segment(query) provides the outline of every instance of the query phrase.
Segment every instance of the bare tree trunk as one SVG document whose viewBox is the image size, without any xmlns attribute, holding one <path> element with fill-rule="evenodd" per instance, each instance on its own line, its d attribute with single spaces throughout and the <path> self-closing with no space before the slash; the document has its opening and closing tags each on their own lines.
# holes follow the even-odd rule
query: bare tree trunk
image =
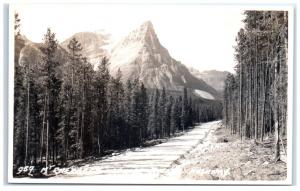
<svg viewBox="0 0 300 191">
<path fill-rule="evenodd" d="M 254 87 L 255 93 L 255 101 L 256 99 L 255 104 L 256 104 L 255 109 L 255 141 L 257 141 L 258 137 L 258 53 L 257 40 L 257 36 L 255 36 L 255 89 Z"/>
<path fill-rule="evenodd" d="M 100 137 L 99 128 L 97 128 L 98 130 L 98 134 L 97 132 L 98 136 L 97 142 L 98 150 L 98 154 L 100 155 L 101 154 L 101 150 Z"/>
<path fill-rule="evenodd" d="M 274 119 L 276 120 L 275 123 L 275 155 L 274 160 L 276 161 L 280 160 L 280 149 L 279 140 L 280 136 L 279 138 L 280 135 L 279 130 L 278 115 L 276 114 L 275 113 L 275 117 L 278 117 Z"/>
<path fill-rule="evenodd" d="M 46 169 L 49 165 L 49 128 L 50 124 L 49 119 L 50 118 L 49 114 L 50 104 L 49 106 L 50 102 L 50 96 L 48 91 L 47 93 L 47 109 L 48 107 L 47 113 L 47 117 L 46 132 Z M 48 173 L 48 169 L 47 168 L 46 174 Z"/>
<path fill-rule="evenodd" d="M 43 150 L 44 140 L 44 130 L 46 122 L 46 114 L 47 98 L 45 94 L 44 103 L 43 116 L 42 129 L 41 134 L 41 138 L 40 153 L 40 161 L 42 165 Z"/>
<path fill-rule="evenodd" d="M 268 134 L 268 138 L 272 130 L 272 115 L 271 100 L 269 95 L 268 98 L 269 96 L 268 103 L 269 103 L 268 105 L 269 113 L 268 111 L 269 119 L 268 117 L 269 121 L 269 128 L 267 132 Z M 268 82 L 269 83 L 268 85 L 270 88 L 271 84 L 271 75 L 269 75 Z M 270 71 L 271 66 L 270 64 L 269 69 Z"/>
<path fill-rule="evenodd" d="M 262 117 L 261 132 L 261 142 L 263 142 L 265 130 L 265 111 L 266 97 L 267 95 L 266 94 L 267 90 L 266 92 L 267 79 L 266 81 L 265 76 L 267 76 L 268 72 L 267 74 L 264 67 L 263 80 L 263 94 L 262 92 L 263 98 L 262 114 L 261 119 Z"/>
<path fill-rule="evenodd" d="M 103 129 L 102 124 L 102 120 L 103 116 L 101 115 L 103 115 L 101 112 L 99 122 L 99 126 L 97 128 L 97 135 L 98 133 L 97 138 L 98 154 L 101 155 L 102 153 L 102 145 L 101 140 L 102 142 L 102 135 L 101 137 L 102 133 L 102 127 Z"/>
<path fill-rule="evenodd" d="M 76 134 L 77 132 L 76 137 L 76 145 L 78 145 L 76 146 L 80 145 L 80 137 L 79 132 L 81 132 L 81 125 L 80 121 L 81 123 L 80 114 L 81 112 L 78 108 L 77 113 L 77 129 Z M 76 152 L 76 158 L 79 158 L 80 156 L 80 150 L 78 150 L 78 147 L 77 147 Z M 78 105 L 77 107 L 79 107 Z"/>
<path fill-rule="evenodd" d="M 245 120 L 244 136 L 247 137 L 248 137 L 248 132 L 247 127 L 249 123 L 249 105 L 250 101 L 249 96 L 250 98 L 249 92 L 250 92 L 249 88 L 250 88 L 249 82 L 248 78 L 249 80 L 249 66 L 247 67 L 246 65 L 246 73 L 247 75 L 245 76 L 247 79 L 245 84 L 246 88 L 246 93 L 247 97 L 246 95 L 245 105 L 246 109 L 245 107 L 245 117 L 244 122 Z"/>
<path fill-rule="evenodd" d="M 86 103 L 85 96 L 85 90 L 86 92 L 85 85 L 85 67 L 83 73 L 84 77 L 83 82 L 83 96 L 82 101 L 83 99 L 82 104 L 82 113 L 81 130 L 80 145 L 81 151 L 80 155 L 81 159 L 83 158 L 84 154 L 84 146 L 83 142 L 84 136 L 85 120 L 85 101 Z"/>
<path fill-rule="evenodd" d="M 234 104 L 232 101 L 231 105 L 232 109 L 231 110 L 231 125 L 232 133 L 236 133 L 234 131 Z"/>
<path fill-rule="evenodd" d="M 275 153 L 274 160 L 276 161 L 280 160 L 280 146 L 279 142 L 280 140 L 280 136 L 279 117 L 279 112 L 278 93 L 278 88 L 280 81 L 279 82 L 280 68 L 280 59 L 281 61 L 280 52 L 280 48 L 277 44 L 276 50 L 279 50 L 275 52 L 277 53 L 277 59 L 275 62 L 275 83 L 274 104 L 274 111 L 275 129 Z M 278 20 L 276 17 L 276 21 L 278 27 Z"/>
<path fill-rule="evenodd" d="M 67 147 L 66 152 L 66 161 L 68 159 L 69 155 L 69 149 L 68 151 L 69 145 L 69 139 L 67 139 L 66 142 L 66 149 Z"/>
<path fill-rule="evenodd" d="M 252 83 L 253 85 L 252 80 L 253 82 L 252 77 L 253 77 L 252 72 L 252 67 L 250 64 L 250 86 L 249 90 L 250 88 L 249 100 L 250 98 L 249 103 L 249 107 L 250 105 L 249 112 L 250 115 L 249 120 L 250 118 L 249 122 L 250 120 L 249 127 L 250 125 L 249 132 L 249 138 L 251 138 L 252 134 L 252 122 L 253 118 L 252 115 L 253 117 L 252 112 L 252 91 L 253 93 L 252 88 Z"/>
<path fill-rule="evenodd" d="M 246 106 L 245 111 L 245 117 L 244 122 L 245 126 L 243 130 L 243 133 L 246 138 L 247 136 L 247 129 L 248 119 L 249 121 L 248 116 L 248 111 L 249 107 L 248 109 L 249 105 L 248 102 L 249 102 L 248 98 L 247 99 L 246 97 L 245 104 L 245 108 Z M 247 91 L 246 93 L 247 97 L 248 97 L 249 93 L 248 94 L 248 90 Z M 246 89 L 248 89 L 248 88 L 246 86 Z"/>
<path fill-rule="evenodd" d="M 26 135 L 25 152 L 25 159 L 24 164 L 26 167 L 28 160 L 28 152 L 29 136 L 29 125 L 30 109 L 30 83 L 28 74 L 29 70 L 28 68 L 27 77 L 27 107 L 26 124 Z"/>
<path fill-rule="evenodd" d="M 275 123 L 275 161 L 281 160 L 280 159 L 280 147 L 279 143 L 280 133 L 279 122 L 279 118 L 278 111 L 279 113 L 278 99 L 278 95 L 277 88 L 279 81 L 278 82 L 279 75 L 278 77 L 279 71 L 279 64 L 277 60 L 275 68 L 275 82 L 276 80 L 275 89 L 274 99 L 275 101 L 274 117 Z"/>
<path fill-rule="evenodd" d="M 52 162 L 54 165 L 55 161 L 55 147 L 56 143 L 55 145 L 54 131 L 52 129 L 52 137 L 51 135 L 52 142 L 51 140 L 52 144 Z M 53 123 L 52 126 L 53 128 Z"/>
<path fill-rule="evenodd" d="M 240 93 L 239 108 L 239 125 L 240 139 L 242 140 L 243 133 L 242 130 L 242 119 L 243 115 L 242 106 L 243 96 L 242 92 L 243 86 L 243 65 L 241 62 L 240 66 L 241 64 L 240 73 L 240 91 L 239 89 Z"/>
<path fill-rule="evenodd" d="M 73 104 L 73 86 L 74 88 L 73 79 L 73 68 L 71 69 L 72 71 L 71 88 L 70 93 L 70 97 L 68 103 L 69 101 L 68 114 L 67 123 L 64 128 L 64 139 L 65 137 L 64 142 L 64 161 L 65 163 L 68 158 L 69 152 L 68 153 L 69 145 L 68 147 L 69 143 L 69 140 L 68 133 L 70 129 L 70 124 L 72 112 Z"/>
<path fill-rule="evenodd" d="M 84 135 L 84 126 L 85 114 L 83 110 L 82 117 L 82 124 L 81 131 L 80 144 L 81 152 L 80 154 L 81 160 L 84 156 L 84 147 L 83 143 Z"/>
<path fill-rule="evenodd" d="M 47 123 L 46 138 L 46 169 L 48 166 L 49 152 L 49 120 L 47 117 Z M 48 171 L 48 169 L 46 173 L 47 175 Z"/>
<path fill-rule="evenodd" d="M 140 127 L 139 130 L 139 140 L 141 146 L 142 144 L 142 127 Z"/>
</svg>

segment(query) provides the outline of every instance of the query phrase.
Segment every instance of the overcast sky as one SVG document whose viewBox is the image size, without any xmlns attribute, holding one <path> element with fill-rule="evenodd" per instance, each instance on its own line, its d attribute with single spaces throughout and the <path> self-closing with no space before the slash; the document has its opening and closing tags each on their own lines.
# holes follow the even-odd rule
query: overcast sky
<svg viewBox="0 0 300 191">
<path fill-rule="evenodd" d="M 168 49 L 172 57 L 186 65 L 191 66 L 201 71 L 213 69 L 232 72 L 235 64 L 233 55 L 234 53 L 235 37 L 238 31 L 242 27 L 243 11 L 239 7 L 221 6 L 185 5 L 122 5 L 86 4 L 42 4 L 37 4 L 33 5 L 27 5 L 17 6 L 16 9 L 20 16 L 21 22 L 21 33 L 34 42 L 41 42 L 48 26 L 57 34 L 57 39 L 61 42 L 72 35 L 77 32 L 104 30 L 112 34 L 115 40 L 119 39 L 133 30 L 146 21 L 152 21 L 156 33 L 162 45 Z"/>
</svg>

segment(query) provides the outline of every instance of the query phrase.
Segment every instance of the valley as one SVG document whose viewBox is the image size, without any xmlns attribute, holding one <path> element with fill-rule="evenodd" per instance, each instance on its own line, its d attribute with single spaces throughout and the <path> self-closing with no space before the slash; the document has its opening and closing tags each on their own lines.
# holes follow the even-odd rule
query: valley
<svg viewBox="0 0 300 191">
<path fill-rule="evenodd" d="M 288 80 L 287 12 L 259 11 L 244 11 L 244 26 L 237 32 L 232 55 L 235 66 L 230 71 L 204 70 L 205 66 L 211 64 L 209 60 L 195 64 L 195 69 L 191 64 L 178 61 L 162 43 L 154 25 L 150 20 L 141 23 L 115 42 L 109 32 L 103 30 L 78 32 L 59 42 L 56 33 L 48 27 L 42 42 L 33 42 L 20 32 L 20 21 L 15 13 L 15 36 L 13 100 L 12 168 L 11 172 L 14 179 L 22 181 L 34 180 L 79 183 L 128 184 L 165 183 L 200 183 L 206 181 L 286 181 L 289 177 L 288 164 L 291 145 L 288 139 L 289 128 L 287 112 L 288 108 Z M 206 50 L 194 55 L 201 57 L 206 54 Z M 203 45 L 199 42 L 196 52 Z M 223 55 L 219 52 L 215 56 Z M 176 38 L 185 37 L 180 35 Z"/>
</svg>

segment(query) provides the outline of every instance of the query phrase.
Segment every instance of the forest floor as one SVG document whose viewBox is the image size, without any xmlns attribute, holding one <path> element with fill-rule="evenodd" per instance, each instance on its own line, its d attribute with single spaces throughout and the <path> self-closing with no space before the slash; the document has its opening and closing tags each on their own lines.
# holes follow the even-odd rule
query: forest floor
<svg viewBox="0 0 300 191">
<path fill-rule="evenodd" d="M 58 175 L 51 177 L 59 181 L 62 178 L 73 182 L 84 183 L 168 183 L 172 184 L 187 183 L 200 183 L 204 180 L 285 180 L 287 176 L 287 168 L 286 163 L 279 161 L 275 163 L 273 160 L 273 138 L 266 139 L 263 143 L 256 143 L 252 140 L 245 140 L 241 141 L 236 135 L 231 135 L 226 129 L 221 127 L 221 121 L 215 121 L 202 124 L 182 135 L 168 139 L 166 142 L 152 146 L 132 149 L 129 149 L 120 153 L 115 153 L 101 160 L 93 160 L 81 162 L 73 165 L 67 169 L 60 169 Z"/>
<path fill-rule="evenodd" d="M 285 180 L 287 177 L 287 166 L 285 162 L 280 161 L 274 162 L 274 149 L 272 149 L 274 145 L 274 137 L 267 138 L 261 143 L 256 143 L 252 140 L 245 140 L 241 141 L 237 135 L 231 135 L 227 129 L 223 128 L 222 129 L 221 124 L 218 126 L 213 126 L 205 141 L 185 156 L 184 159 L 178 161 L 164 176 L 167 180 L 169 178 L 173 179 L 176 178 L 182 180 L 245 180 L 249 181 L 280 180 Z"/>
</svg>

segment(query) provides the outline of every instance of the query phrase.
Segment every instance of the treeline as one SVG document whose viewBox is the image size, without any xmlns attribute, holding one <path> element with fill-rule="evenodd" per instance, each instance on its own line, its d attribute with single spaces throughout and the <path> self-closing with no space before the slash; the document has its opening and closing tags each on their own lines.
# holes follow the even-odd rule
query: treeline
<svg viewBox="0 0 300 191">
<path fill-rule="evenodd" d="M 183 131 L 191 127 L 196 123 L 218 119 L 222 116 L 222 103 L 212 101 L 208 102 L 192 97 L 184 87 L 181 95 L 177 96 L 164 89 L 148 89 L 138 79 L 129 80 L 123 85 L 121 71 L 114 77 L 110 75 L 108 68 L 108 60 L 103 57 L 96 70 L 81 54 L 82 46 L 74 37 L 68 44 L 67 57 L 64 62 L 60 62 L 56 57 L 59 46 L 54 34 L 49 28 L 40 47 L 42 55 L 41 63 L 20 62 L 16 55 L 15 61 L 14 118 L 14 165 L 17 167 L 21 165 L 32 165 L 39 164 L 48 166 L 52 164 L 67 165 L 68 160 L 81 159 L 92 156 L 102 156 L 108 153 L 109 151 L 141 146 L 148 140 L 166 138 L 174 135 L 179 131 Z M 24 43 L 18 31 L 15 35 L 15 54 L 18 55 L 20 51 L 20 44 Z M 19 30 L 19 20 L 16 14 L 16 30 Z"/>
<path fill-rule="evenodd" d="M 235 57 L 237 62 L 235 75 L 229 74 L 226 80 L 224 95 L 224 112 L 223 116 L 226 127 L 230 129 L 232 133 L 239 133 L 241 140 L 244 137 L 251 138 L 262 142 L 265 136 L 275 135 L 275 160 L 280 160 L 280 146 L 286 135 L 287 111 L 287 85 L 288 27 L 288 13 L 281 11 L 245 11 L 244 27 L 237 33 L 235 52 Z"/>
</svg>

